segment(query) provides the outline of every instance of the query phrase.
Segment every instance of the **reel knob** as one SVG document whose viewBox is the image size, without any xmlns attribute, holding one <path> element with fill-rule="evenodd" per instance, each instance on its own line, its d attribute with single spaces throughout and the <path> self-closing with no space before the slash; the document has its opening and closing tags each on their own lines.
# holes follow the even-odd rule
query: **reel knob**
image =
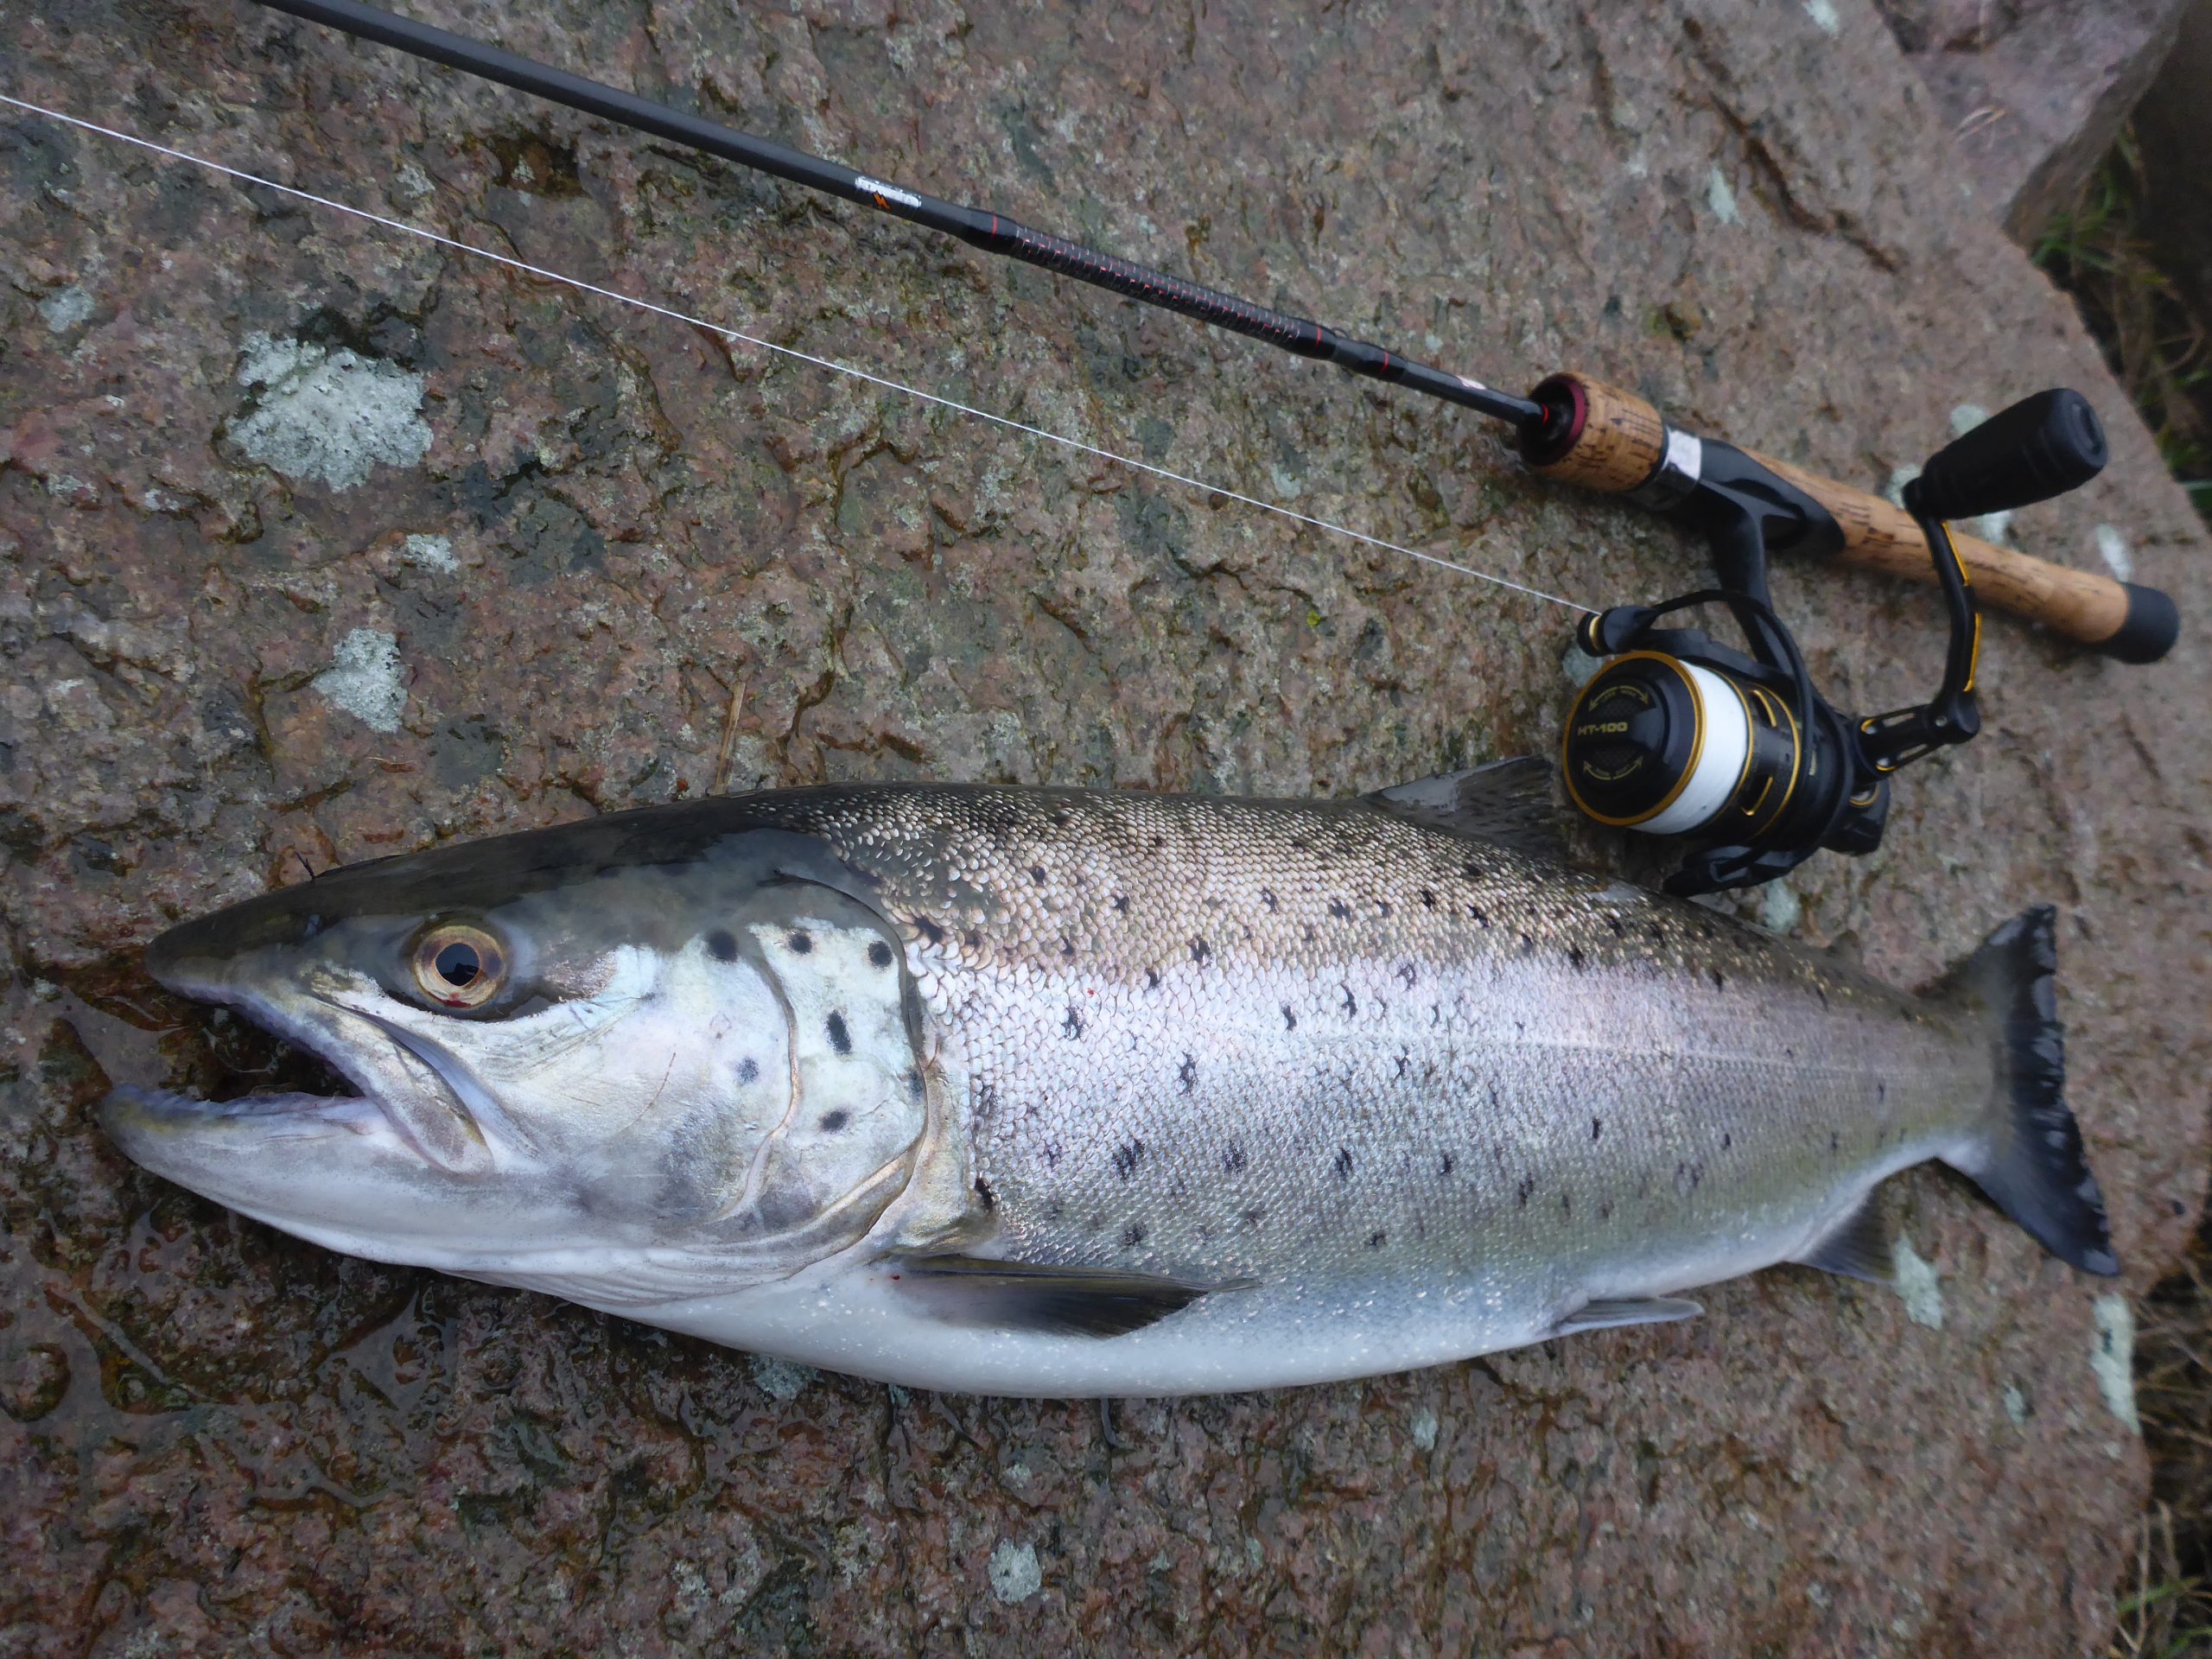
<svg viewBox="0 0 2212 1659">
<path fill-rule="evenodd" d="M 2093 408 L 2079 392 L 2060 387 L 2016 402 L 1936 453 L 1908 490 L 1908 507 L 1941 519 L 1957 519 L 2025 506 L 2070 491 L 2098 475 L 2108 458 L 2105 433 Z"/>
</svg>

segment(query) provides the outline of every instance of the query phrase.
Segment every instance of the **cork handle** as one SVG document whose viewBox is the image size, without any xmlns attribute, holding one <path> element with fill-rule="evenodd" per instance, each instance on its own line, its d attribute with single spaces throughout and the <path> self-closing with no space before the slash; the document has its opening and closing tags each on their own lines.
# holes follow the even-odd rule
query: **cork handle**
<svg viewBox="0 0 2212 1659">
<path fill-rule="evenodd" d="M 2129 618 L 2130 591 L 2111 577 L 2052 564 L 1955 531 L 1953 537 L 1980 605 L 2034 620 L 2084 645 L 2103 645 L 2120 632 Z M 1842 562 L 1923 582 L 1937 580 L 1929 549 L 1910 514 L 1886 499 L 1841 485 L 1782 461 L 1746 451 L 1758 462 L 1823 505 L 1844 531 L 1845 546 L 1835 556 Z"/>
<path fill-rule="evenodd" d="M 2082 570 L 2055 565 L 1967 535 L 1953 536 L 1980 606 L 2041 623 L 2063 635 L 2130 661 L 2152 661 L 2171 645 L 2178 624 L 2171 602 L 2162 594 Z M 1630 392 L 1571 372 L 1553 376 L 1529 394 L 1548 413 L 1540 428 L 1523 434 L 1522 454 L 1532 469 L 1545 476 L 1609 493 L 1627 493 L 1652 480 L 1667 449 L 1667 427 L 1655 407 Z M 1937 581 L 1931 552 L 1910 514 L 1888 500 L 1747 450 L 1750 458 L 1821 503 L 1841 527 L 1844 541 L 1838 560 L 1928 584 Z"/>
<path fill-rule="evenodd" d="M 1523 456 L 1532 468 L 1543 476 L 1609 493 L 1631 491 L 1650 476 L 1663 455 L 1667 429 L 1656 408 L 1634 394 L 1571 372 L 1550 377 L 1530 394 L 1532 400 L 1555 414 L 1545 428 L 1549 435 L 1524 439 Z"/>
</svg>

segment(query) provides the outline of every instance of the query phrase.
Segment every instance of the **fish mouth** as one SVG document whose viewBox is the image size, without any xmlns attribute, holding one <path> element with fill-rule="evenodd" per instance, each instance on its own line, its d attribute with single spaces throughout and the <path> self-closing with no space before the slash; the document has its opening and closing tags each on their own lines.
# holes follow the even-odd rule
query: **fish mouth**
<svg viewBox="0 0 2212 1659">
<path fill-rule="evenodd" d="M 464 1097 L 468 1090 L 432 1046 L 321 993 L 288 988 L 274 994 L 242 982 L 238 972 L 201 962 L 164 960 L 149 951 L 149 968 L 164 987 L 197 1001 L 233 1008 L 265 1031 L 313 1055 L 356 1092 L 335 1095 L 290 1092 L 253 1093 L 226 1101 L 212 1101 L 177 1090 L 134 1086 L 116 1088 L 101 1104 L 100 1116 L 108 1132 L 132 1157 L 161 1173 L 188 1141 L 196 1154 L 220 1143 L 245 1154 L 269 1141 L 353 1135 L 454 1176 L 480 1174 L 493 1167 L 492 1148 Z"/>
</svg>

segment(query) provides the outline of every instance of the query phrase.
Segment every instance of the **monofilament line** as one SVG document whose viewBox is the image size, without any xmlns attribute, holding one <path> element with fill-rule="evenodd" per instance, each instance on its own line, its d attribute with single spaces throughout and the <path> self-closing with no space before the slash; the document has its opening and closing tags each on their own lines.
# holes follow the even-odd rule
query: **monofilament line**
<svg viewBox="0 0 2212 1659">
<path fill-rule="evenodd" d="M 791 347 L 415 225 L 302 189 L 89 120 L 0 92 L 0 104 L 181 162 L 559 285 L 637 308 L 729 340 L 813 365 L 1129 469 L 1282 517 L 1298 524 L 1476 579 L 1581 613 L 1591 609 L 1550 593 L 1347 526 L 902 383 L 858 367 Z"/>
</svg>

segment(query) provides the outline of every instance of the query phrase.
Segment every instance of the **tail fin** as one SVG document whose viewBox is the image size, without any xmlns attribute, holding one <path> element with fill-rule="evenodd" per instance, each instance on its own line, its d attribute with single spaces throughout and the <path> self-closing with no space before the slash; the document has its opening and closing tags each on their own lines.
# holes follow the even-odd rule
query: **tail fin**
<svg viewBox="0 0 2212 1659">
<path fill-rule="evenodd" d="M 1995 1061 L 1995 1078 L 1982 1132 L 1970 1149 L 1945 1160 L 1972 1178 L 2002 1210 L 2053 1254 L 2085 1272 L 2108 1276 L 2119 1273 L 2100 1189 L 2086 1162 L 2079 1127 L 2063 1100 L 2063 1040 L 2055 1008 L 2055 910 L 2047 905 L 2028 910 L 1998 929 L 1933 995 L 1986 1023 Z"/>
</svg>

